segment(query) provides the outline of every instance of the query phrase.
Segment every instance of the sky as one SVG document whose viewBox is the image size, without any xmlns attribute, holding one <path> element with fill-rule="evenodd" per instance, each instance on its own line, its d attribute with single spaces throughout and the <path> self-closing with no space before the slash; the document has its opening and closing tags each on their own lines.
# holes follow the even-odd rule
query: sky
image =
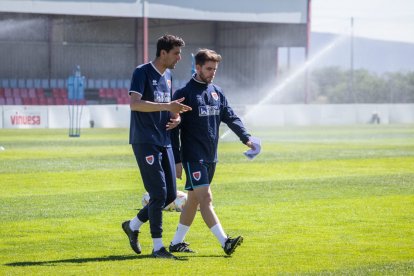
<svg viewBox="0 0 414 276">
<path fill-rule="evenodd" d="M 414 43 L 414 0 L 344 0 L 340 1 L 336 0 L 311 0 L 311 31 L 316 32 L 350 34 L 353 28 L 353 35 L 367 38 Z M 351 29 L 351 17 L 355 18 Z"/>
</svg>

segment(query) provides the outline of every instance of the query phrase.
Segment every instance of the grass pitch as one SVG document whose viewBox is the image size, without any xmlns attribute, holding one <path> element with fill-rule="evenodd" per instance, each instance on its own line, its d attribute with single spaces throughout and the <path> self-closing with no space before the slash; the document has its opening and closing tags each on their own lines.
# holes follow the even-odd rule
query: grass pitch
<svg viewBox="0 0 414 276">
<path fill-rule="evenodd" d="M 186 239 L 198 254 L 177 254 L 181 259 L 177 261 L 154 259 L 150 257 L 152 243 L 148 225 L 144 225 L 140 236 L 143 252 L 140 256 L 133 253 L 120 226 L 124 220 L 132 218 L 141 206 L 141 198 L 144 190 L 128 139 L 128 129 L 84 129 L 80 138 L 67 138 L 67 130 L 0 130 L 0 145 L 6 149 L 0 152 L 0 275 L 96 275 L 223 275 L 227 274 L 250 275 L 293 274 L 414 275 L 414 126 L 360 126 L 355 127 L 277 128 L 272 130 L 252 129 L 250 133 L 262 138 L 263 153 L 253 161 L 249 161 L 241 154 L 246 148 L 232 135 L 220 142 L 218 165 L 212 187 L 215 209 L 226 232 L 231 235 L 244 235 L 245 241 L 232 257 L 226 257 L 212 233 L 208 230 L 199 213 Z M 179 217 L 178 212 L 164 212 L 164 241 L 167 245 L 172 239 Z M 184 182 L 180 181 L 178 187 L 183 190 Z"/>
</svg>

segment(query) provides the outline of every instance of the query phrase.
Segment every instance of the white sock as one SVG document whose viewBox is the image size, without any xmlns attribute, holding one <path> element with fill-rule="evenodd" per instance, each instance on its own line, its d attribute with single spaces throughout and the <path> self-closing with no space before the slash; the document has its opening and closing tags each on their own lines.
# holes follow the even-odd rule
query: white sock
<svg viewBox="0 0 414 276">
<path fill-rule="evenodd" d="M 179 223 L 177 227 L 177 229 L 174 237 L 172 242 L 170 243 L 173 245 L 177 245 L 175 244 L 181 243 L 183 242 L 186 235 L 190 228 L 190 226 L 187 226 Z"/>
<path fill-rule="evenodd" d="M 158 251 L 159 250 L 163 247 L 164 247 L 162 240 L 162 238 L 153 238 L 153 243 L 154 251 Z"/>
<path fill-rule="evenodd" d="M 145 223 L 141 221 L 137 218 L 137 216 L 134 217 L 134 218 L 130 220 L 129 227 L 132 229 L 130 230 L 136 231 L 140 229 L 140 227 Z"/>
<path fill-rule="evenodd" d="M 219 223 L 209 229 L 212 231 L 212 232 L 216 237 L 219 241 L 222 247 L 224 247 L 225 243 L 225 242 L 227 239 L 227 237 L 220 223 Z"/>
</svg>

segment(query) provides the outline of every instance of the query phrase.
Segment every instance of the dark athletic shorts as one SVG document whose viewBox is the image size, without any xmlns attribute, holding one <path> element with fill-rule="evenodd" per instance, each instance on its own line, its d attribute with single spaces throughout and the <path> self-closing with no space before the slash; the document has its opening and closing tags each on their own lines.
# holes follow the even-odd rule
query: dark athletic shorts
<svg viewBox="0 0 414 276">
<path fill-rule="evenodd" d="M 210 185 L 214 175 L 216 166 L 215 162 L 208 163 L 204 162 L 183 162 L 183 166 L 186 174 L 186 181 L 185 190 L 193 190 L 198 187 L 206 186 Z"/>
</svg>

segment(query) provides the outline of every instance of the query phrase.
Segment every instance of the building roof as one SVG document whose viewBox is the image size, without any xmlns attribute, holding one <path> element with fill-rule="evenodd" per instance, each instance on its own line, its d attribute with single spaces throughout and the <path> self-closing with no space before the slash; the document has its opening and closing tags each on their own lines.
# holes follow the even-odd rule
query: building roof
<svg viewBox="0 0 414 276">
<path fill-rule="evenodd" d="M 166 19 L 183 19 L 217 21 L 228 21 L 249 22 L 303 24 L 307 22 L 307 10 L 308 0 L 210 0 L 208 1 L 194 0 L 120 0 L 20 0 L 0 0 L 0 12 L 8 12 L 42 14 L 54 14 L 77 15 L 100 16 L 127 17 L 138 18 L 142 17 Z"/>
</svg>

